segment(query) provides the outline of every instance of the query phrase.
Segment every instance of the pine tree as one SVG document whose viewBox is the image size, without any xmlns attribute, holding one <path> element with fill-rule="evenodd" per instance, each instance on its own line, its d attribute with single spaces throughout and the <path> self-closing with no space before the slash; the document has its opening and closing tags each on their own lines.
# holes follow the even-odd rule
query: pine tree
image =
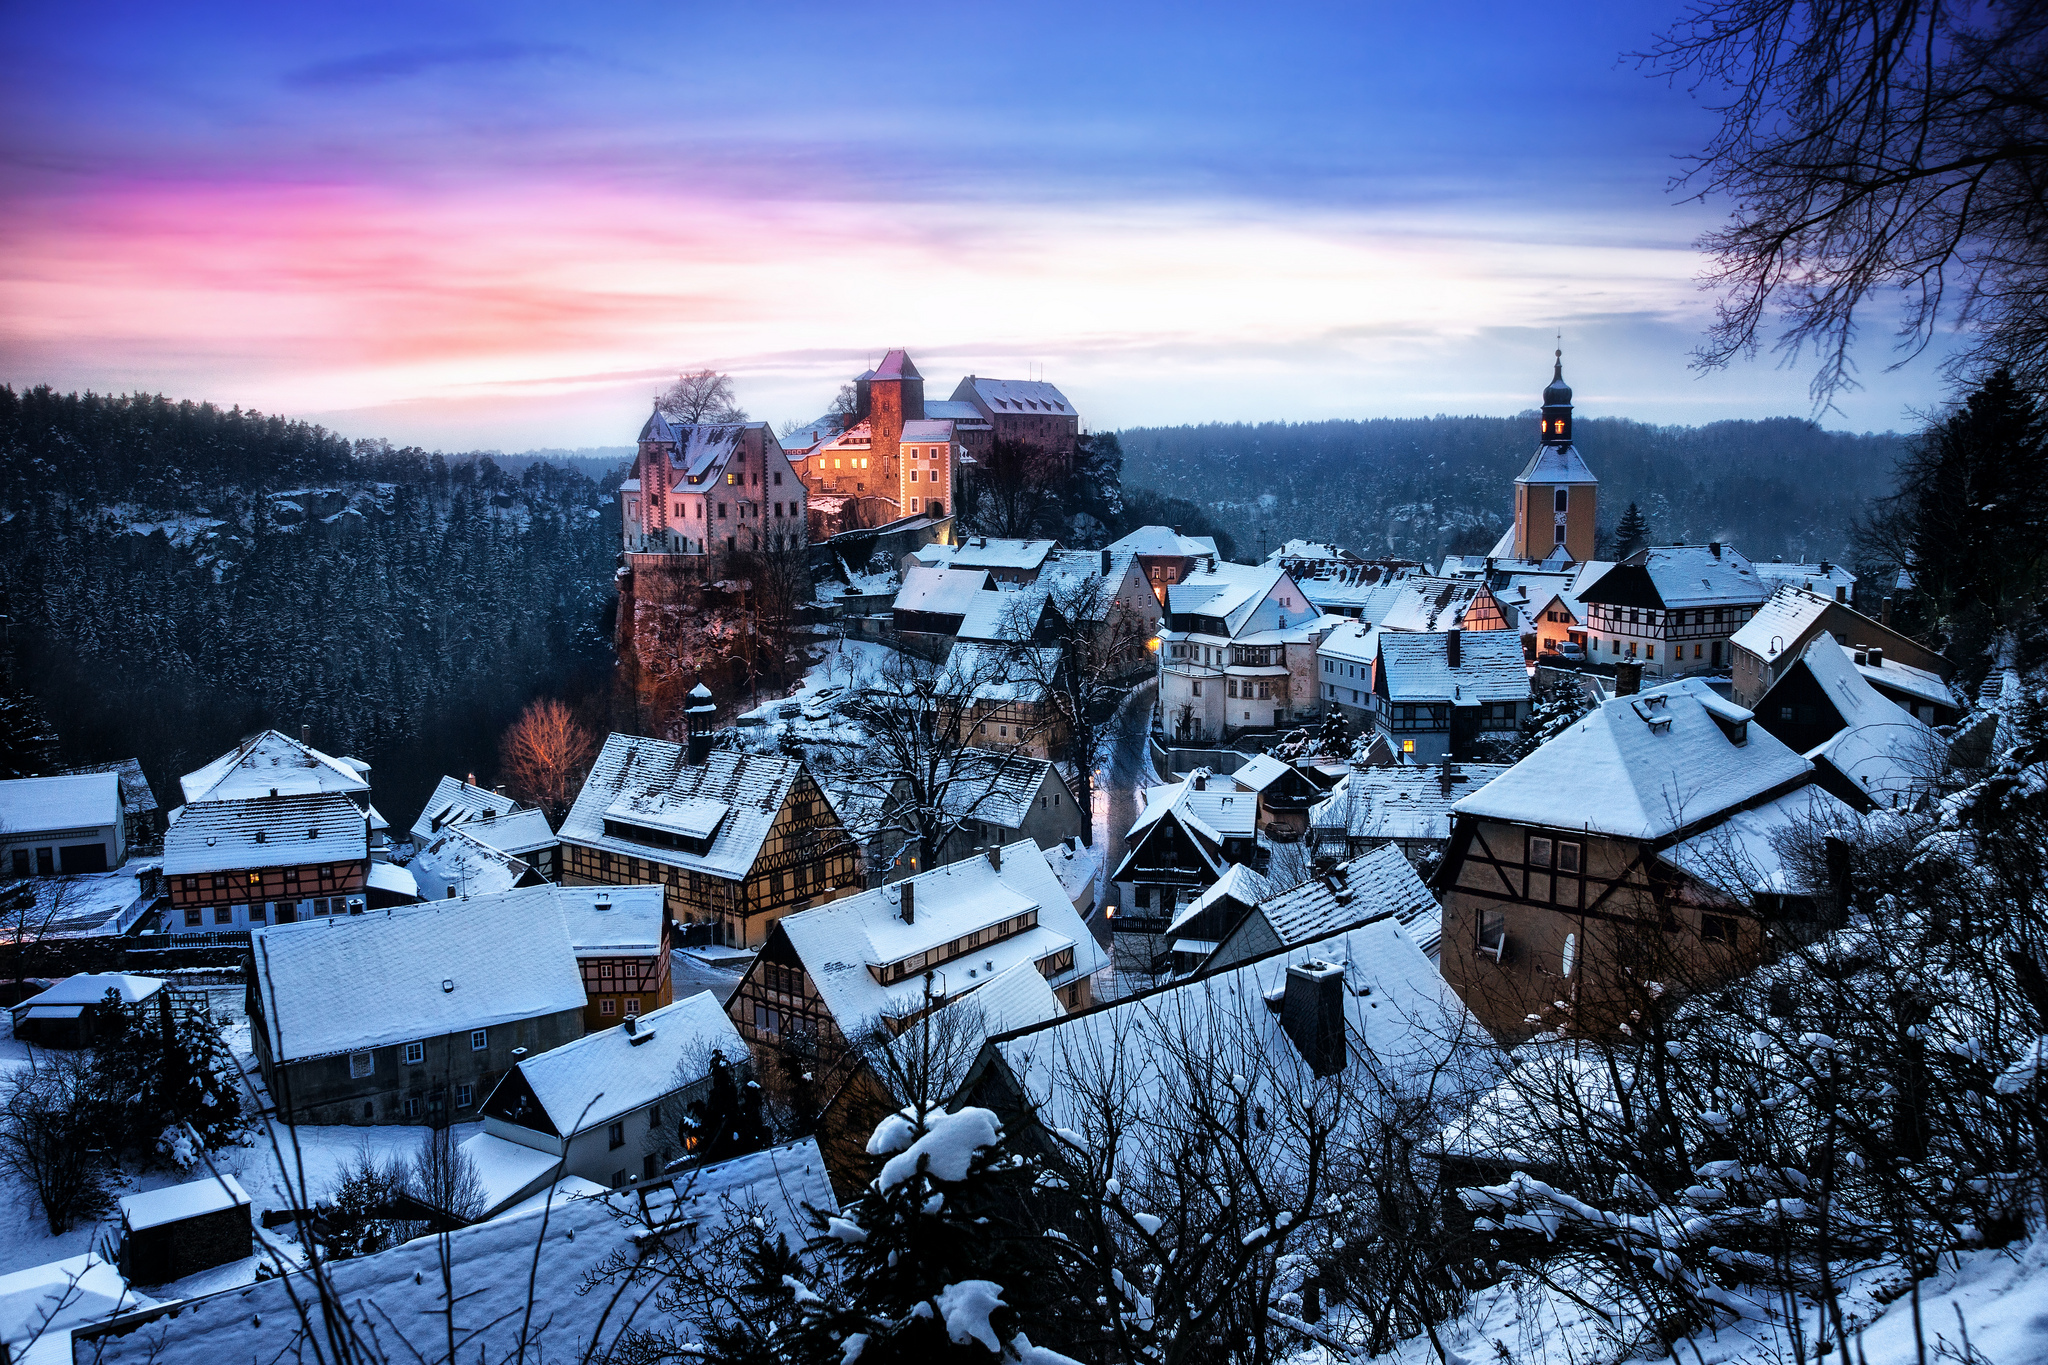
<svg viewBox="0 0 2048 1365">
<path fill-rule="evenodd" d="M 1350 752 L 1351 742 L 1348 725 L 1333 703 L 1328 705 L 1316 737 L 1316 752 L 1322 754 L 1346 754 Z"/>
<path fill-rule="evenodd" d="M 1623 559 L 1648 545 L 1650 532 L 1648 521 L 1636 503 L 1631 501 L 1625 510 L 1615 533 L 1615 558 Z"/>
<path fill-rule="evenodd" d="M 712 1164 L 766 1147 L 770 1136 L 761 1115 L 761 1094 L 759 1085 L 749 1079 L 743 1087 L 735 1082 L 734 1074 L 721 1051 L 713 1051 L 710 1063 L 710 1086 L 705 1098 L 691 1105 L 679 1126 L 684 1148 L 703 1164 Z"/>
<path fill-rule="evenodd" d="M 51 772 L 55 765 L 59 739 L 40 701 L 11 683 L 0 683 L 0 780 L 39 776 Z"/>
</svg>

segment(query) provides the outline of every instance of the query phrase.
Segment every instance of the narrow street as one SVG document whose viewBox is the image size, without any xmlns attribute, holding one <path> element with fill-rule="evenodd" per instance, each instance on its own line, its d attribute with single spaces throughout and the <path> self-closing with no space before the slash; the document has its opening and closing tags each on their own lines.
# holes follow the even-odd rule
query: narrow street
<svg viewBox="0 0 2048 1365">
<path fill-rule="evenodd" d="M 1151 721 L 1157 690 L 1157 680 L 1149 679 L 1133 688 L 1118 708 L 1110 735 L 1108 753 L 1095 774 L 1092 811 L 1096 851 L 1102 860 L 1102 904 L 1107 907 L 1116 893 L 1107 881 L 1125 852 L 1124 836 L 1142 808 L 1138 788 L 1159 782 L 1148 750 Z M 1106 917 L 1097 915 L 1098 938 L 1107 939 Z"/>
</svg>

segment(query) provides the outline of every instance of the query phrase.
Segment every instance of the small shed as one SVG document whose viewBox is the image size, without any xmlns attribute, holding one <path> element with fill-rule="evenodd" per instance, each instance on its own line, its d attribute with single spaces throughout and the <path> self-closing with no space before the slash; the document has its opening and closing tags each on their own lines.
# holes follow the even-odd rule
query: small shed
<svg viewBox="0 0 2048 1365">
<path fill-rule="evenodd" d="M 85 973 L 74 975 L 12 1007 L 14 1037 L 22 1041 L 49 1048 L 79 1048 L 91 1045 L 97 1031 L 99 1018 L 108 1011 L 110 991 L 119 1006 L 132 1006 L 153 998 L 166 987 L 162 979 L 121 973 Z"/>
<path fill-rule="evenodd" d="M 119 1201 L 123 1233 L 120 1261 L 121 1273 L 132 1283 L 159 1285 L 250 1256 L 253 1244 L 250 1200 L 233 1175 L 223 1174 L 125 1197 Z"/>
</svg>

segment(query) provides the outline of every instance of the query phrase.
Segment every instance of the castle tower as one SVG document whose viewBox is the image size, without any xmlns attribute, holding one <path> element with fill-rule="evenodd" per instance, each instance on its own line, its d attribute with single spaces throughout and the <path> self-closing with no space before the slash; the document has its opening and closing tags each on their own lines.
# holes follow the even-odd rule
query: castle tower
<svg viewBox="0 0 2048 1365">
<path fill-rule="evenodd" d="M 1561 349 L 1556 352 L 1553 379 L 1543 392 L 1539 447 L 1515 482 L 1514 523 L 1511 558 L 1541 562 L 1561 550 L 1573 561 L 1584 562 L 1593 558 L 1598 481 L 1573 444 L 1572 390 L 1562 376 Z"/>
<path fill-rule="evenodd" d="M 879 366 L 856 381 L 857 415 L 870 423 L 875 478 L 872 482 L 877 490 L 894 490 L 899 479 L 897 464 L 904 423 L 925 419 L 923 378 L 903 349 L 889 350 Z"/>
</svg>

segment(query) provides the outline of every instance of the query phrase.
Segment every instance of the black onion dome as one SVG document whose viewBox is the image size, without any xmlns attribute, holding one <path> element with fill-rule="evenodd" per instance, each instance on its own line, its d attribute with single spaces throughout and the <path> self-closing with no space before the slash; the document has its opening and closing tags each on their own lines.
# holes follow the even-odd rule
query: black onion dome
<svg viewBox="0 0 2048 1365">
<path fill-rule="evenodd" d="M 1543 401 L 1545 406 L 1564 406 L 1572 403 L 1572 390 L 1562 377 L 1561 349 L 1556 352 L 1556 357 L 1553 380 L 1544 390 Z"/>
</svg>

